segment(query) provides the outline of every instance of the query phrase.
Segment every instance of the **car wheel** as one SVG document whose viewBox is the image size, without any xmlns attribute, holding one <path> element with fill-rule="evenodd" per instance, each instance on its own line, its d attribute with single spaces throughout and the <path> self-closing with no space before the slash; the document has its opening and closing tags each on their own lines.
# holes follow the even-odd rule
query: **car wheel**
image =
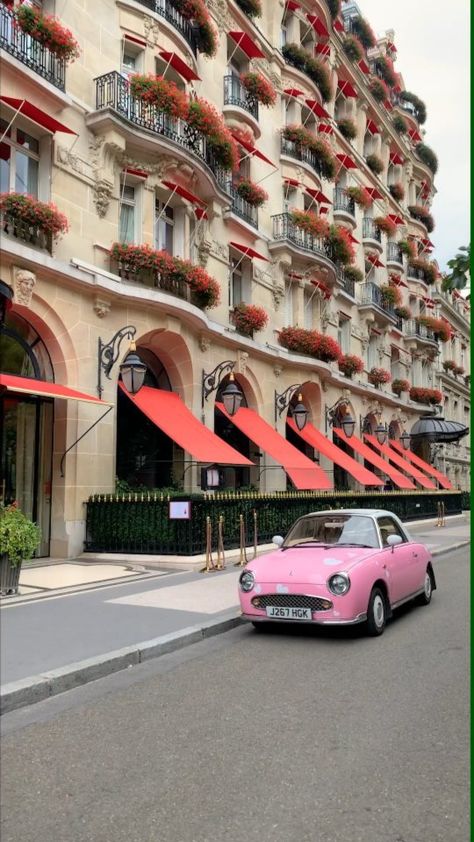
<svg viewBox="0 0 474 842">
<path fill-rule="evenodd" d="M 369 636 L 378 636 L 382 634 L 385 628 L 386 622 L 386 601 L 385 596 L 380 588 L 374 587 L 370 595 L 367 613 L 367 621 L 366 625 Z"/>
<path fill-rule="evenodd" d="M 417 603 L 420 605 L 429 605 L 431 601 L 433 589 L 433 575 L 431 569 L 428 567 L 425 572 L 424 587 L 423 593 L 417 598 Z"/>
<path fill-rule="evenodd" d="M 251 623 L 253 627 L 257 633 L 262 633 L 268 631 L 268 626 L 270 625 L 266 622 L 259 621 L 255 622 L 251 621 Z"/>
</svg>

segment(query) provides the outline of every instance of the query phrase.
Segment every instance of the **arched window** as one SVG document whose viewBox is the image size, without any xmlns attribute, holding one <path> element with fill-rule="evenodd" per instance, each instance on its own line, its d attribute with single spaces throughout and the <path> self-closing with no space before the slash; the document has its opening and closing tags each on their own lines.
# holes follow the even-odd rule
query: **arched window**
<svg viewBox="0 0 474 842">
<path fill-rule="evenodd" d="M 54 382 L 54 377 L 52 364 L 45 345 L 34 328 L 24 319 L 15 313 L 10 313 L 5 324 L 0 330 L 0 368 L 3 373 Z"/>
</svg>

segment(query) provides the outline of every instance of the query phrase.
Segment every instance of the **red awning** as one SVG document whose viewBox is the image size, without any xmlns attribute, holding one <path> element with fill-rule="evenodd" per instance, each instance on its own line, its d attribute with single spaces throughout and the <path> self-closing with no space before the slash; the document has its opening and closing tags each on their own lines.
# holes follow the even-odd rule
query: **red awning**
<svg viewBox="0 0 474 842">
<path fill-rule="evenodd" d="M 367 122 L 367 127 L 366 125 L 367 131 L 368 131 L 373 135 L 378 134 L 380 133 L 380 129 L 376 124 L 374 121 L 369 119 Z"/>
<path fill-rule="evenodd" d="M 420 468 L 426 473 L 437 479 L 442 488 L 450 491 L 453 487 L 450 481 L 446 476 L 424 460 L 419 457 L 410 450 L 405 450 L 396 440 L 390 440 L 390 446 L 398 452 L 402 454 L 404 458 Z"/>
<path fill-rule="evenodd" d="M 171 181 L 163 180 L 163 184 L 170 190 L 176 193 L 188 201 L 195 205 L 200 205 L 206 208 L 206 203 L 194 194 L 183 187 Z"/>
<path fill-rule="evenodd" d="M 121 389 L 142 413 L 177 444 L 192 455 L 197 462 L 251 466 L 253 463 L 229 445 L 196 418 L 176 393 L 147 386 L 143 386 L 136 395 L 131 395 L 120 382 Z"/>
<path fill-rule="evenodd" d="M 385 100 L 383 104 L 384 104 L 385 108 L 390 111 L 393 110 L 393 106 L 391 102 L 389 100 Z"/>
<path fill-rule="evenodd" d="M 300 182 L 298 180 L 290 178 L 285 178 L 283 183 L 287 186 L 292 187 L 298 187 L 300 186 Z"/>
<path fill-rule="evenodd" d="M 324 109 L 321 104 L 315 100 L 307 99 L 305 101 L 308 108 L 317 116 L 323 118 L 329 118 L 330 116 L 328 112 Z"/>
<path fill-rule="evenodd" d="M 200 78 L 195 71 L 180 58 L 180 56 L 173 52 L 164 51 L 160 51 L 159 55 L 168 63 L 188 82 L 193 81 L 200 80 Z"/>
<path fill-rule="evenodd" d="M 318 128 L 319 133 L 332 134 L 334 133 L 333 127 L 331 125 L 324 123 L 319 123 Z"/>
<path fill-rule="evenodd" d="M 390 162 L 393 164 L 397 165 L 401 165 L 404 163 L 404 159 L 398 152 L 394 151 L 393 150 L 390 154 Z"/>
<path fill-rule="evenodd" d="M 373 187 L 365 187 L 366 190 L 374 200 L 379 200 L 383 199 L 383 196 L 377 188 Z"/>
<path fill-rule="evenodd" d="M 361 59 L 358 63 L 359 67 L 364 74 L 368 74 L 370 73 L 370 69 L 367 63 L 364 59 Z"/>
<path fill-rule="evenodd" d="M 68 399 L 101 405 L 111 405 L 96 397 L 55 383 L 23 377 L 6 374 L 1 373 L 0 376 L 0 390 L 5 389 L 11 392 L 33 395 L 46 398 L 55 398 Z"/>
<path fill-rule="evenodd" d="M 346 442 L 349 446 L 361 455 L 372 465 L 382 471 L 386 475 L 400 488 L 414 490 L 416 488 L 412 481 L 406 477 L 370 448 L 354 435 L 349 438 L 346 436 L 342 429 L 337 428 L 333 428 L 334 431 L 342 441 Z"/>
<path fill-rule="evenodd" d="M 300 8 L 300 4 L 296 2 L 294 1 L 296 0 L 286 0 L 286 2 L 285 7 L 291 11 L 295 11 Z"/>
<path fill-rule="evenodd" d="M 366 259 L 374 266 L 380 268 L 385 268 L 384 264 L 381 262 L 376 254 L 368 254 L 367 256 L 366 254 Z"/>
<path fill-rule="evenodd" d="M 381 445 L 378 441 L 375 436 L 368 434 L 364 435 L 365 440 L 372 445 L 395 464 L 411 476 L 413 476 L 418 483 L 425 488 L 432 490 L 436 490 L 436 487 L 431 480 L 430 480 L 416 468 L 389 446 L 386 444 Z"/>
<path fill-rule="evenodd" d="M 250 154 L 262 160 L 270 165 L 275 168 L 276 168 L 272 161 L 271 161 L 261 152 L 248 141 L 243 139 L 239 134 L 235 132 L 231 132 L 234 138 L 238 143 L 241 146 Z"/>
<path fill-rule="evenodd" d="M 329 33 L 325 26 L 323 21 L 317 15 L 306 14 L 307 19 L 315 31 L 318 35 L 325 38 L 329 38 Z"/>
<path fill-rule="evenodd" d="M 143 48 L 147 47 L 146 41 L 135 36 L 133 36 L 127 33 L 124 34 L 124 39 L 132 42 L 139 45 Z"/>
<path fill-rule="evenodd" d="M 207 213 L 206 213 L 205 209 L 199 207 L 195 207 L 194 211 L 197 219 L 199 220 L 206 219 L 206 220 L 209 218 Z"/>
<path fill-rule="evenodd" d="M 264 54 L 255 43 L 248 34 L 241 31 L 232 31 L 228 34 L 249 58 L 265 58 Z"/>
<path fill-rule="evenodd" d="M 316 201 L 320 203 L 332 204 L 331 200 L 330 200 L 319 190 L 307 187 L 305 187 L 306 193 L 312 197 Z"/>
<path fill-rule="evenodd" d="M 144 170 L 134 169 L 127 167 L 123 169 L 123 172 L 129 175 L 136 177 L 136 178 L 147 179 L 150 173 Z"/>
<path fill-rule="evenodd" d="M 27 100 L 1 95 L 0 100 L 4 103 L 34 122 L 53 134 L 59 132 L 77 135 L 77 133 L 58 121 L 54 118 Z"/>
<path fill-rule="evenodd" d="M 345 169 L 352 169 L 357 168 L 357 164 L 347 155 L 343 153 L 337 153 L 336 158 L 341 162 Z"/>
<path fill-rule="evenodd" d="M 435 307 L 435 302 L 430 298 L 426 297 L 422 297 L 422 299 L 425 304 L 427 308 L 432 309 Z"/>
<path fill-rule="evenodd" d="M 400 277 L 402 276 L 397 276 L 393 274 L 390 279 L 392 283 L 396 286 L 400 287 L 404 287 L 408 288 L 408 286 L 406 282 Z"/>
<path fill-rule="evenodd" d="M 329 56 L 330 54 L 330 46 L 328 43 L 324 44 L 319 42 L 316 46 L 316 53 L 323 56 Z"/>
<path fill-rule="evenodd" d="M 222 404 L 216 402 L 216 407 L 239 429 L 255 444 L 281 465 L 296 487 L 301 490 L 327 490 L 332 488 L 331 481 L 324 471 L 285 439 L 252 409 L 241 407 L 233 417 L 227 414 Z"/>
<path fill-rule="evenodd" d="M 357 98 L 357 92 L 354 87 L 351 83 L 345 80 L 338 80 L 338 86 L 344 96 L 348 98 Z"/>
<path fill-rule="evenodd" d="M 384 480 L 377 476 L 339 448 L 336 444 L 329 440 L 308 421 L 302 431 L 300 431 L 292 418 L 287 418 L 287 422 L 288 426 L 313 448 L 344 469 L 360 483 L 367 486 L 384 486 Z"/>
<path fill-rule="evenodd" d="M 333 28 L 337 31 L 341 33 L 345 32 L 344 31 L 344 27 L 342 22 L 340 19 L 336 18 L 333 24 Z"/>
<path fill-rule="evenodd" d="M 409 137 L 415 142 L 420 142 L 422 139 L 421 135 L 420 135 L 416 129 L 412 129 L 408 131 L 408 133 Z"/>
<path fill-rule="evenodd" d="M 304 92 L 296 88 L 286 88 L 288 89 L 284 89 L 283 93 L 287 94 L 287 95 L 292 97 L 297 98 L 303 94 Z"/>
<path fill-rule="evenodd" d="M 230 246 L 238 250 L 245 255 L 250 258 L 255 259 L 259 259 L 267 262 L 271 262 L 259 253 L 250 247 L 245 245 L 234 242 L 230 242 Z"/>
<path fill-rule="evenodd" d="M 360 244 L 360 241 L 358 240 L 349 232 L 349 236 L 352 243 L 356 244 Z"/>
<path fill-rule="evenodd" d="M 403 219 L 399 215 L 393 214 L 389 214 L 388 217 L 394 224 L 399 225 L 404 225 L 405 223 Z"/>
</svg>

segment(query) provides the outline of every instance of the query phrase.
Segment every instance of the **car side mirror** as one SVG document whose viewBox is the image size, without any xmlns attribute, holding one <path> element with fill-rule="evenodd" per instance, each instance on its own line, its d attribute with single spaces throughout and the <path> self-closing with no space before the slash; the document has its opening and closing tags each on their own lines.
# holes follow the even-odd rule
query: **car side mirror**
<svg viewBox="0 0 474 842">
<path fill-rule="evenodd" d="M 279 535 L 274 535 L 271 541 L 279 547 L 283 544 L 284 539 L 283 537 Z"/>
<path fill-rule="evenodd" d="M 393 534 L 388 536 L 387 540 L 387 544 L 392 547 L 392 552 L 394 551 L 394 547 L 399 544 L 400 544 L 404 541 L 403 540 L 401 536 L 396 534 Z"/>
</svg>

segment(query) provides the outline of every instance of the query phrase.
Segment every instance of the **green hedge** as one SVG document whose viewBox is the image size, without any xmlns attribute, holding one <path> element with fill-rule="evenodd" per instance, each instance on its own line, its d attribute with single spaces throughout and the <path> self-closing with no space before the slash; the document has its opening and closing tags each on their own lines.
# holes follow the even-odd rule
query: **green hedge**
<svg viewBox="0 0 474 842">
<path fill-rule="evenodd" d="M 437 502 L 444 502 L 446 514 L 461 514 L 463 493 L 459 492 L 430 492 L 338 493 L 317 494 L 296 492 L 276 494 L 245 494 L 189 495 L 185 498 L 191 501 L 191 519 L 187 521 L 168 519 L 169 501 L 160 497 L 128 494 L 123 497 L 96 495 L 87 502 L 87 526 L 85 550 L 92 552 L 114 552 L 140 554 L 199 554 L 205 551 L 206 518 L 210 517 L 213 530 L 213 547 L 217 542 L 217 523 L 220 515 L 224 517 L 224 543 L 226 549 L 239 547 L 240 513 L 244 516 L 247 544 L 253 544 L 254 509 L 257 517 L 258 543 L 269 543 L 275 534 L 285 534 L 296 518 L 310 511 L 343 508 L 380 508 L 392 511 L 405 521 L 437 516 Z M 183 499 L 183 495 L 176 495 L 169 499 Z"/>
</svg>

